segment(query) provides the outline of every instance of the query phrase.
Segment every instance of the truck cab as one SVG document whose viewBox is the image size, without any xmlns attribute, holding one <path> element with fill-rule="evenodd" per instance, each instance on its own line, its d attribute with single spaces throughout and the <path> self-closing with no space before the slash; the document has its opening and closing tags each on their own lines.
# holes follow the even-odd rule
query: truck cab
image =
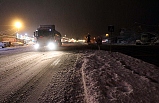
<svg viewBox="0 0 159 103">
<path fill-rule="evenodd" d="M 55 29 L 55 25 L 40 25 L 38 29 L 37 27 L 37 29 L 34 33 L 34 37 L 36 38 L 36 47 L 37 49 L 42 48 L 54 49 L 58 46 L 61 46 L 62 45 L 61 40 L 61 34 L 57 31 Z"/>
</svg>

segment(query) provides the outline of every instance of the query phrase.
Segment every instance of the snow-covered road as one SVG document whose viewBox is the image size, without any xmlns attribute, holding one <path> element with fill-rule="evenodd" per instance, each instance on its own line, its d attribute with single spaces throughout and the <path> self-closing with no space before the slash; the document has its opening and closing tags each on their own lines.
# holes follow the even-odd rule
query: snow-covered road
<svg viewBox="0 0 159 103">
<path fill-rule="evenodd" d="M 71 51 L 56 51 L 36 52 L 29 47 L 24 48 L 14 49 L 4 51 L 0 51 L 0 102 L 22 103 L 42 103 L 46 102 L 59 103 L 159 103 L 159 68 L 154 65 L 147 63 L 135 58 L 116 52 L 111 53 L 106 51 L 98 50 L 83 50 L 77 52 Z"/>
<path fill-rule="evenodd" d="M 0 102 L 21 102 L 34 103 L 46 101 L 47 97 L 46 96 L 46 100 L 43 100 L 43 96 L 40 95 L 47 95 L 43 92 L 46 88 L 46 91 L 51 88 L 46 87 L 52 82 L 55 87 L 50 94 L 46 94 L 54 97 L 56 102 L 57 101 L 66 101 L 69 95 L 67 95 L 67 91 L 70 91 L 71 86 L 70 86 L 69 82 L 72 83 L 75 76 L 72 76 L 74 71 L 74 65 L 77 59 L 77 55 L 78 54 L 59 51 L 38 52 L 36 52 L 30 49 L 30 52 L 28 52 L 28 48 L 22 48 L 23 52 L 17 49 L 12 49 L 9 51 L 2 51 L 0 57 Z M 71 100 L 77 100 L 75 99 L 71 98 L 73 99 Z M 68 99 L 69 101 L 72 99 Z M 82 98 L 80 101 L 83 100 Z M 82 89 L 77 89 L 80 90 Z"/>
</svg>

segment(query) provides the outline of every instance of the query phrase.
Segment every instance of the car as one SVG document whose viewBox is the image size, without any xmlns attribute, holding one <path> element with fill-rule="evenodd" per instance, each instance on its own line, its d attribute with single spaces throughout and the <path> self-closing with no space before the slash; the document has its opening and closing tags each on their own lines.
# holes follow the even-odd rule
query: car
<svg viewBox="0 0 159 103">
<path fill-rule="evenodd" d="M 10 47 L 11 46 L 11 42 L 9 41 L 2 41 L 3 44 L 4 42 L 5 47 Z"/>
<path fill-rule="evenodd" d="M 4 43 L 2 42 L 0 42 L 0 46 L 1 48 L 5 48 L 6 47 Z"/>
<path fill-rule="evenodd" d="M 25 44 L 21 42 L 13 42 L 12 41 L 11 46 L 23 46 Z"/>
</svg>

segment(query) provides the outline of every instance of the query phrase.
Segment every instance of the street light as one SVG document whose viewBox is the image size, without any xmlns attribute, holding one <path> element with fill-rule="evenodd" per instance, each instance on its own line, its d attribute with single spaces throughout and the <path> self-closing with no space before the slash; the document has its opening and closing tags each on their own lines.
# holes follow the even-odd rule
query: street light
<svg viewBox="0 0 159 103">
<path fill-rule="evenodd" d="M 19 28 L 23 27 L 21 26 L 23 25 L 19 22 L 17 22 L 16 21 L 15 26 L 19 31 Z"/>
<path fill-rule="evenodd" d="M 20 27 L 21 29 L 22 25 L 21 22 L 15 22 L 15 26 L 17 29 L 17 36 L 15 37 L 18 37 L 18 32 Z"/>
</svg>

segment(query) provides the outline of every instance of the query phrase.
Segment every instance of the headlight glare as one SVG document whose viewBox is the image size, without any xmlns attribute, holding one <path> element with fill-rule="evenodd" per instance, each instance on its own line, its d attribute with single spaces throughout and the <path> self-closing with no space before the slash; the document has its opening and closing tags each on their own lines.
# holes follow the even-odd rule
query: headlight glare
<svg viewBox="0 0 159 103">
<path fill-rule="evenodd" d="M 50 42 L 47 46 L 50 50 L 52 50 L 56 48 L 56 47 L 55 43 Z"/>
<path fill-rule="evenodd" d="M 39 44 L 35 44 L 34 46 L 36 50 L 37 49 L 39 48 Z"/>
</svg>

